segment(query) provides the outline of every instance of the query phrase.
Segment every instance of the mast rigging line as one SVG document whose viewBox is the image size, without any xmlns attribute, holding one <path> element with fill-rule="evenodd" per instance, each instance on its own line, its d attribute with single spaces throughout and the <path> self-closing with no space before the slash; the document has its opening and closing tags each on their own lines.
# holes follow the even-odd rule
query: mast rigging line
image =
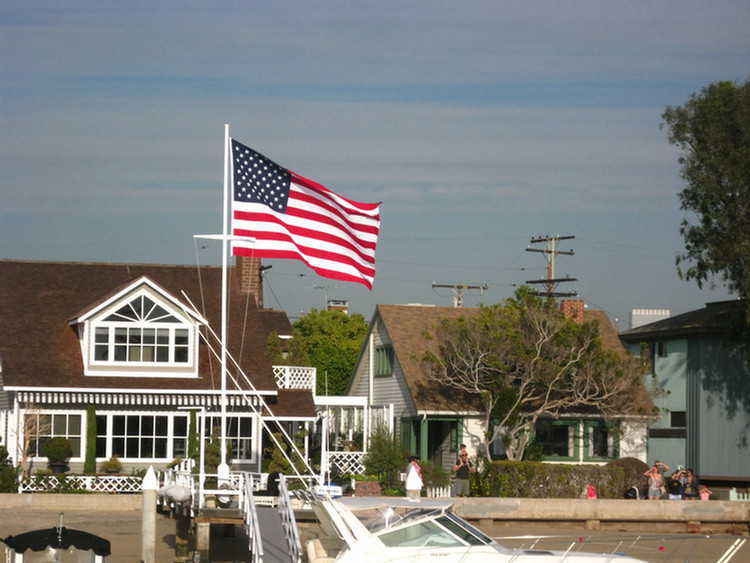
<svg viewBox="0 0 750 563">
<path fill-rule="evenodd" d="M 255 392 L 259 402 L 268 412 L 272 421 L 276 423 L 283 436 L 288 442 L 290 448 L 304 464 L 310 475 L 314 477 L 321 484 L 320 477 L 314 473 L 306 458 L 299 449 L 294 441 L 288 434 L 268 404 L 231 354 L 225 350 L 227 358 L 248 385 L 251 391 Z M 301 478 L 302 476 L 282 445 L 268 426 L 261 413 L 247 395 L 247 390 L 241 388 L 237 379 L 224 367 L 226 374 L 232 381 L 238 391 L 242 392 L 241 397 L 258 417 L 262 426 L 266 430 L 297 476 Z M 205 326 L 208 332 L 217 343 L 221 344 L 221 340 L 207 321 Z M 210 341 L 206 338 L 206 344 L 211 352 L 218 360 L 220 356 Z M 193 312 L 199 314 L 193 303 L 183 291 L 183 295 L 193 309 Z M 183 306 L 187 313 L 187 307 Z"/>
</svg>

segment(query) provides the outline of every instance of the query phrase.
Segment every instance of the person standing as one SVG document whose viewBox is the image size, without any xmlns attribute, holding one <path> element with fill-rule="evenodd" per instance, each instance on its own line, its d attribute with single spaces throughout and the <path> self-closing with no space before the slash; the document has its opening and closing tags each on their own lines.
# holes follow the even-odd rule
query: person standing
<svg viewBox="0 0 750 563">
<path fill-rule="evenodd" d="M 682 500 L 682 493 L 681 472 L 675 471 L 670 477 L 667 482 L 666 488 L 667 488 L 669 500 Z"/>
<path fill-rule="evenodd" d="M 656 461 L 653 466 L 644 473 L 648 478 L 648 496 L 649 500 L 658 500 L 662 494 L 662 488 L 664 485 L 663 472 L 669 469 L 667 466 L 659 461 Z"/>
<path fill-rule="evenodd" d="M 459 456 L 455 464 L 453 469 L 456 475 L 455 482 L 455 496 L 460 497 L 469 496 L 470 490 L 470 483 L 469 478 L 471 473 L 474 472 L 474 468 L 469 459 L 468 453 L 464 444 L 461 444 Z"/>
<path fill-rule="evenodd" d="M 693 472 L 691 468 L 686 469 L 686 475 L 685 486 L 683 492 L 683 498 L 686 500 L 694 500 L 698 499 L 699 493 L 699 481 L 697 477 Z"/>
<path fill-rule="evenodd" d="M 586 499 L 597 499 L 597 492 L 595 487 L 589 482 L 587 482 L 586 485 Z"/>
<path fill-rule="evenodd" d="M 421 474 L 421 469 L 418 463 L 416 455 L 409 458 L 409 463 L 406 469 L 406 477 L 405 486 L 407 498 L 412 499 L 419 500 L 421 496 L 421 492 L 423 485 L 423 480 Z"/>
</svg>

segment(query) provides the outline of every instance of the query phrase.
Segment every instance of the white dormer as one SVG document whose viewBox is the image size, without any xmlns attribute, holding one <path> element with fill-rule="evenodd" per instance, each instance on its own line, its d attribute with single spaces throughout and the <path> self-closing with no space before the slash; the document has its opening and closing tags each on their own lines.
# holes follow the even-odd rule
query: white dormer
<svg viewBox="0 0 750 563">
<path fill-rule="evenodd" d="M 81 347 L 85 376 L 158 377 L 198 377 L 198 353 L 199 327 L 207 322 L 193 311 L 187 309 L 174 297 L 146 277 L 142 277 L 69 322 L 77 329 Z"/>
</svg>

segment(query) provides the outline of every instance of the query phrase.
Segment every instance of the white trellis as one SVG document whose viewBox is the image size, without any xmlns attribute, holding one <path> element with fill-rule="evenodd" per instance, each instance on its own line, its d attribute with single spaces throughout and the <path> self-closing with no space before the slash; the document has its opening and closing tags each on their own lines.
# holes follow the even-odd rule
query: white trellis
<svg viewBox="0 0 750 563">
<path fill-rule="evenodd" d="M 316 368 L 312 367 L 288 366 L 278 366 L 273 366 L 273 370 L 277 385 L 281 389 L 306 389 L 315 391 L 316 385 Z"/>
</svg>

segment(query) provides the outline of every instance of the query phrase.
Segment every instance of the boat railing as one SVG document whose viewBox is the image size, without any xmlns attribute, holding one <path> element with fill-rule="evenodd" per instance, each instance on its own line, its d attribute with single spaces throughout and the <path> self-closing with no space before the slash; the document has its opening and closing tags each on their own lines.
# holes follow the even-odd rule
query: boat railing
<svg viewBox="0 0 750 563">
<path fill-rule="evenodd" d="M 743 552 L 745 558 L 740 560 L 747 561 L 746 538 L 726 535 L 688 535 L 680 534 L 670 535 L 648 534 L 635 535 L 624 534 L 601 534 L 577 536 L 513 536 L 492 538 L 507 548 L 514 548 L 522 550 L 514 552 L 509 562 L 522 561 L 526 551 L 542 552 L 546 550 L 560 552 L 564 554 L 557 560 L 561 563 L 583 552 L 591 552 L 609 555 L 612 561 L 618 561 L 623 555 L 650 562 L 671 563 L 680 563 L 690 561 L 701 561 L 721 563 L 730 563 L 738 553 Z"/>
</svg>

